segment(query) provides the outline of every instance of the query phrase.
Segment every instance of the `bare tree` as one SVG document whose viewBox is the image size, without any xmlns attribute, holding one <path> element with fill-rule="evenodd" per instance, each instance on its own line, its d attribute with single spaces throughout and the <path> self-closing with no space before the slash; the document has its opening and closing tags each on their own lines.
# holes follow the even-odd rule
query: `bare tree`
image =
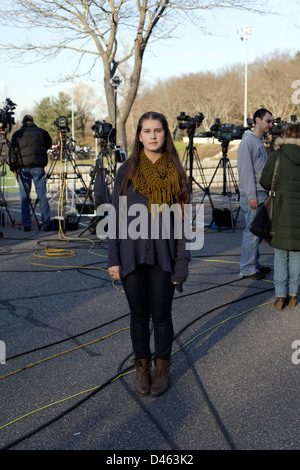
<svg viewBox="0 0 300 470">
<path fill-rule="evenodd" d="M 144 54 L 150 41 L 169 38 L 175 28 L 180 22 L 189 20 L 203 27 L 203 19 L 195 14 L 210 9 L 241 9 L 262 12 L 268 1 L 250 0 L 213 1 L 205 0 L 183 0 L 179 1 L 163 0 L 45 0 L 2 0 L 1 9 L 0 24 L 25 29 L 26 35 L 34 34 L 36 30 L 48 30 L 52 36 L 48 43 L 40 41 L 41 34 L 37 43 L 27 39 L 22 45 L 19 41 L 0 45 L 14 61 L 24 58 L 33 53 L 35 60 L 53 58 L 63 51 L 78 54 L 78 70 L 80 70 L 81 61 L 83 57 L 88 55 L 92 58 L 90 71 L 100 58 L 103 66 L 104 84 L 108 110 L 112 122 L 114 122 L 115 108 L 114 90 L 109 83 L 120 65 L 128 61 L 132 64 L 127 90 L 127 95 L 118 114 L 118 134 L 121 145 L 126 143 L 125 125 L 136 96 L 140 80 Z M 122 55 L 119 44 L 130 42 L 130 49 Z"/>
<path fill-rule="evenodd" d="M 135 122 L 140 114 L 152 107 L 159 111 L 165 112 L 171 129 L 174 135 L 179 123 L 175 119 L 181 111 L 185 111 L 187 115 L 194 116 L 200 112 L 204 113 L 205 118 L 199 129 L 200 132 L 209 130 L 216 117 L 220 118 L 222 124 L 229 123 L 237 125 L 243 125 L 243 105 L 244 83 L 243 76 L 244 64 L 237 64 L 225 69 L 221 69 L 218 73 L 206 72 L 193 73 L 159 82 L 149 90 L 137 96 L 129 120 Z M 258 59 L 249 65 L 248 106 L 250 119 L 258 108 L 265 107 L 271 111 L 274 117 L 289 122 L 292 115 L 299 114 L 300 107 L 298 99 L 293 99 L 294 90 L 299 87 L 298 82 L 294 88 L 292 85 L 300 75 L 300 69 L 299 52 L 293 56 L 287 53 L 280 53 L 275 50 L 272 54 Z M 295 96 L 299 96 L 298 89 Z M 133 133 L 134 129 L 127 134 Z"/>
<path fill-rule="evenodd" d="M 74 99 L 74 103 L 76 107 L 76 115 L 78 122 L 78 127 L 81 133 L 81 136 L 84 137 L 85 135 L 86 127 L 87 123 L 91 121 L 93 114 L 93 110 L 95 107 L 97 98 L 94 90 L 90 87 L 84 84 L 79 84 L 81 85 L 77 85 L 73 91 Z"/>
<path fill-rule="evenodd" d="M 287 53 L 280 54 L 277 50 L 271 56 L 260 59 L 253 63 L 249 69 L 250 73 L 249 98 L 249 107 L 253 113 L 259 106 L 265 107 L 271 111 L 274 117 L 289 121 L 291 115 L 295 113 L 300 108 L 292 102 L 292 90 L 291 86 L 295 78 L 299 76 L 300 68 L 299 60 L 295 57 L 294 59 Z"/>
</svg>

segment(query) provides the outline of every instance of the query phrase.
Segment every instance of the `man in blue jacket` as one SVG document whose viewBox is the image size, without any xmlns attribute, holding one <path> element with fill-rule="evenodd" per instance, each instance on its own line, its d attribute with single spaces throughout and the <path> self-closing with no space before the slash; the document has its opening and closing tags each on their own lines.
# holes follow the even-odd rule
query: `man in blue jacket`
<svg viewBox="0 0 300 470">
<path fill-rule="evenodd" d="M 17 173 L 22 177 L 18 178 L 21 203 L 22 223 L 25 231 L 31 231 L 31 225 L 30 202 L 28 196 L 30 195 L 32 180 L 34 183 L 40 207 L 42 222 L 44 230 L 49 230 L 51 225 L 50 212 L 50 207 L 47 198 L 47 193 L 44 167 L 47 166 L 48 160 L 47 150 L 52 146 L 51 137 L 47 131 L 38 127 L 34 122 L 33 117 L 29 115 L 25 115 L 23 119 L 23 126 L 12 135 L 11 146 L 14 151 L 13 159 L 15 160 L 14 164 L 18 169 Z"/>
<path fill-rule="evenodd" d="M 240 264 L 240 276 L 244 278 L 263 279 L 268 272 L 270 272 L 270 268 L 264 267 L 259 264 L 259 244 L 261 240 L 250 232 L 250 225 L 255 216 L 258 205 L 265 200 L 267 196 L 266 192 L 259 182 L 262 171 L 268 157 L 263 138 L 265 134 L 269 132 L 273 125 L 273 120 L 272 113 L 265 108 L 261 108 L 255 112 L 253 118 L 254 128 L 245 132 L 238 150 L 238 172 L 240 195 L 240 204 L 245 220 L 246 225 L 243 233 Z"/>
</svg>

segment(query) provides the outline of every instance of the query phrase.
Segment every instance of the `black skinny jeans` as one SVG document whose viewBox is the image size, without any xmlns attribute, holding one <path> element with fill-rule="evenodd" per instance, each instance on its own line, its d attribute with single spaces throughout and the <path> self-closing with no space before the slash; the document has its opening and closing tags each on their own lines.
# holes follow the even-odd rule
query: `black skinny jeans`
<svg viewBox="0 0 300 470">
<path fill-rule="evenodd" d="M 139 268 L 122 279 L 123 285 L 130 309 L 131 316 L 130 329 L 134 355 L 136 359 L 151 359 L 150 342 L 150 319 L 151 317 L 154 329 L 155 358 L 169 360 L 171 353 L 173 341 L 173 325 L 171 312 L 175 286 L 171 283 L 171 273 L 162 270 L 161 266 L 151 265 L 141 265 Z"/>
</svg>

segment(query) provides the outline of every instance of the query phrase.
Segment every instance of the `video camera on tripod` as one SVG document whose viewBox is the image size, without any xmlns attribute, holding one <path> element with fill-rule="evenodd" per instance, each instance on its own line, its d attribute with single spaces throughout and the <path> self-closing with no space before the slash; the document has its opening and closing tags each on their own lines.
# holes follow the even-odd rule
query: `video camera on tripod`
<svg viewBox="0 0 300 470">
<path fill-rule="evenodd" d="M 210 227 L 214 221 L 219 230 L 223 227 L 233 227 L 236 223 L 239 211 L 239 206 L 236 213 L 234 218 L 231 204 L 232 188 L 232 184 L 238 199 L 240 195 L 237 181 L 234 174 L 228 155 L 229 143 L 233 140 L 241 139 L 245 131 L 250 129 L 250 127 L 242 127 L 227 123 L 222 124 L 220 119 L 216 118 L 213 125 L 210 128 L 210 132 L 202 132 L 197 134 L 197 137 L 212 137 L 217 139 L 221 143 L 222 151 L 222 155 L 209 184 L 206 188 L 206 191 L 201 203 L 203 202 L 205 196 L 210 193 L 210 188 L 219 169 L 222 169 L 223 175 L 223 186 L 222 195 L 228 197 L 230 207 L 229 211 L 227 208 L 221 210 L 213 207 L 213 215 Z"/>
<path fill-rule="evenodd" d="M 70 133 L 70 129 L 68 126 L 68 121 L 67 117 L 63 116 L 58 116 L 54 122 L 54 125 L 56 125 L 58 129 L 58 132 L 64 135 L 66 135 L 69 131 Z"/>
<path fill-rule="evenodd" d="M 268 149 L 269 147 L 269 152 L 272 152 L 274 149 L 275 140 L 279 137 L 283 137 L 285 133 L 289 124 L 291 124 L 286 121 L 284 121 L 279 117 L 277 117 L 273 122 L 273 126 L 270 131 L 268 135 L 265 136 L 265 144 Z M 296 123 L 297 121 L 297 115 L 292 115 L 291 118 L 291 123 Z"/>
<path fill-rule="evenodd" d="M 0 134 L 6 134 L 10 132 L 12 128 L 12 124 L 13 126 L 15 124 L 15 120 L 13 116 L 15 112 L 13 112 L 17 105 L 14 103 L 8 98 L 7 98 L 4 105 L 2 109 L 0 109 Z"/>
<path fill-rule="evenodd" d="M 221 124 L 220 118 L 216 118 L 213 125 L 210 128 L 210 132 L 206 132 L 198 133 L 197 137 L 212 137 L 216 138 L 221 142 L 225 141 L 229 142 L 233 140 L 241 139 L 245 131 L 251 129 L 248 127 L 244 127 L 236 126 L 232 124 Z"/>
<path fill-rule="evenodd" d="M 94 126 L 91 126 L 91 128 L 94 132 L 93 136 L 95 137 L 93 138 L 98 138 L 101 140 L 106 141 L 110 143 L 115 144 L 116 134 L 116 132 L 111 123 L 106 122 L 105 120 L 101 121 L 96 120 Z"/>
<path fill-rule="evenodd" d="M 94 125 L 91 126 L 91 128 L 94 132 L 93 137 L 100 140 L 100 151 L 103 156 L 110 152 L 109 151 L 114 149 L 116 141 L 116 131 L 112 124 L 105 121 L 105 120 L 101 121 L 97 120 Z"/>
<path fill-rule="evenodd" d="M 2 189 L 2 184 L 1 177 L 6 175 L 6 163 L 9 158 L 9 167 L 11 163 L 15 166 L 11 168 L 14 172 L 18 167 L 16 161 L 15 154 L 14 150 L 10 148 L 10 144 L 8 140 L 7 135 L 12 129 L 12 127 L 15 123 L 14 116 L 14 109 L 16 108 L 16 104 L 11 101 L 11 99 L 7 98 L 2 109 L 0 109 L 0 206 L 5 207 L 8 215 L 12 223 L 12 226 L 14 226 L 14 221 L 11 216 Z M 4 214 L 0 211 L 0 227 L 4 219 Z"/>
<path fill-rule="evenodd" d="M 66 158 L 66 154 L 67 150 L 73 150 L 73 148 L 69 148 L 70 146 L 69 147 L 70 142 L 68 141 L 67 140 L 67 133 L 71 131 L 68 125 L 68 118 L 65 116 L 58 116 L 54 122 L 54 125 L 56 125 L 58 129 L 57 130 L 59 143 L 61 147 L 60 152 L 61 150 L 61 157 L 63 161 Z M 55 157 L 59 157 L 58 153 Z"/>
<path fill-rule="evenodd" d="M 185 114 L 185 112 L 181 112 L 179 116 L 177 116 L 177 120 L 180 121 L 185 121 L 179 123 L 179 129 L 183 130 L 187 130 L 188 134 L 193 133 L 196 129 L 196 128 L 200 126 L 203 121 L 205 117 L 203 113 L 198 113 L 200 114 L 193 116 L 195 117 L 191 117 Z"/>
<path fill-rule="evenodd" d="M 289 124 L 287 121 L 284 121 L 279 117 L 273 120 L 273 126 L 270 132 L 270 133 L 272 136 L 272 137 L 276 138 L 284 135 Z M 292 115 L 291 117 L 291 121 L 292 123 L 296 123 L 297 119 L 297 116 L 296 115 Z"/>
<path fill-rule="evenodd" d="M 100 153 L 101 157 L 107 156 L 111 151 L 115 151 L 115 156 L 116 162 L 123 162 L 127 159 L 125 151 L 121 147 L 116 144 L 116 130 L 111 123 L 106 122 L 105 120 L 101 121 L 97 120 L 91 128 L 94 132 L 93 135 L 95 139 L 100 139 Z"/>
</svg>

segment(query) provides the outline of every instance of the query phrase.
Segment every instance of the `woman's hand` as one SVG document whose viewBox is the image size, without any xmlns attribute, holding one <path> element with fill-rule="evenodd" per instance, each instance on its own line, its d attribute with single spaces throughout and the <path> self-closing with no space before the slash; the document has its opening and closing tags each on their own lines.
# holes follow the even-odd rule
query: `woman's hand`
<svg viewBox="0 0 300 470">
<path fill-rule="evenodd" d="M 111 266 L 113 267 L 109 267 L 108 270 L 109 273 L 112 278 L 112 279 L 117 280 L 121 280 L 122 273 L 122 269 L 121 266 Z"/>
</svg>

